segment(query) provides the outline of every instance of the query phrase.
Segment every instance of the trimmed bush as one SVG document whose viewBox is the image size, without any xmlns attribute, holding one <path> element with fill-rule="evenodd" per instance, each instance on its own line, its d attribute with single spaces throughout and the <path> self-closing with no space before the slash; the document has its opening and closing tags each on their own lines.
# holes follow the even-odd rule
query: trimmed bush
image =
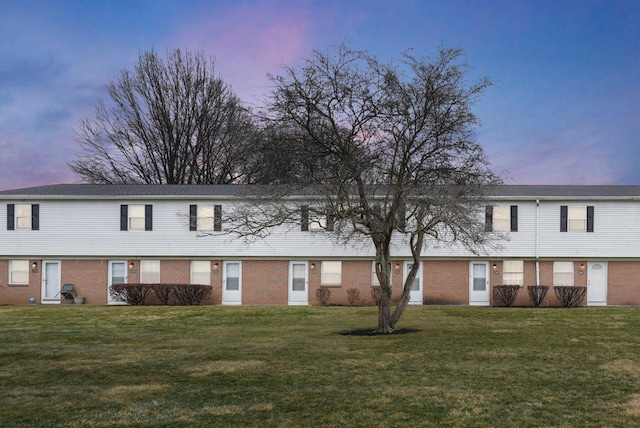
<svg viewBox="0 0 640 428">
<path fill-rule="evenodd" d="M 115 284 L 110 287 L 110 293 L 113 298 L 131 305 L 150 305 L 148 297 L 151 292 L 161 304 L 168 305 L 172 295 L 174 295 L 179 305 L 187 306 L 194 305 L 200 305 L 203 299 L 210 294 L 212 290 L 212 286 L 208 285 L 184 284 L 128 284 Z"/>
<path fill-rule="evenodd" d="M 497 285 L 493 287 L 493 296 L 495 302 L 502 306 L 508 307 L 512 306 L 520 290 L 520 285 Z"/>
<path fill-rule="evenodd" d="M 188 306 L 195 305 L 200 305 L 203 299 L 210 294 L 212 290 L 212 286 L 208 285 L 188 284 L 173 284 L 173 292 L 177 299 L 180 305 Z"/>
<path fill-rule="evenodd" d="M 322 306 L 324 306 L 328 304 L 331 294 L 331 290 L 327 288 L 323 287 L 316 289 L 316 297 Z"/>
<path fill-rule="evenodd" d="M 554 286 L 554 292 L 560 303 L 564 307 L 573 307 L 578 306 L 583 299 L 586 293 L 586 287 L 582 286 Z"/>
<path fill-rule="evenodd" d="M 348 302 L 350 306 L 354 306 L 358 303 L 360 295 L 359 289 L 355 288 L 351 288 L 347 290 L 347 294 Z"/>
<path fill-rule="evenodd" d="M 116 300 L 125 302 L 130 305 L 145 305 L 147 296 L 151 291 L 149 284 L 113 284 L 110 288 L 110 295 Z"/>
<path fill-rule="evenodd" d="M 549 286 L 543 285 L 532 285 L 527 287 L 528 294 L 532 302 L 535 307 L 539 307 L 544 299 L 549 289 Z"/>
</svg>

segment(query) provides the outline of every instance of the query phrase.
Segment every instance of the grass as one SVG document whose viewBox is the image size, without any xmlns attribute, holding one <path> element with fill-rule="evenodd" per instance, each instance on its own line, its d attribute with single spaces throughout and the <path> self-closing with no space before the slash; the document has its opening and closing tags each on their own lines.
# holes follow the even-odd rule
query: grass
<svg viewBox="0 0 640 428">
<path fill-rule="evenodd" d="M 418 426 L 485 426 L 508 427 L 537 426 L 640 426 L 640 308 L 593 308 L 563 309 L 408 307 L 399 326 L 420 329 L 417 333 L 380 337 L 341 336 L 341 330 L 375 327 L 375 308 L 322 307 L 120 307 L 63 305 L 59 306 L 0 306 L 0 426 L 5 427 L 230 426 L 288 427 L 350 426 L 375 427 Z"/>
</svg>

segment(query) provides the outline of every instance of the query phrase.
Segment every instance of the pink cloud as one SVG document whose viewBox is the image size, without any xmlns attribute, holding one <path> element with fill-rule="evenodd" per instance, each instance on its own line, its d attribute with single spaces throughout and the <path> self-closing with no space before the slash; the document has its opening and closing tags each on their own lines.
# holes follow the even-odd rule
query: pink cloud
<svg viewBox="0 0 640 428">
<path fill-rule="evenodd" d="M 181 45 L 175 47 L 185 46 L 212 54 L 216 59 L 216 66 L 225 81 L 233 86 L 234 91 L 244 100 L 250 102 L 264 94 L 269 83 L 266 73 L 279 73 L 281 64 L 289 64 L 294 60 L 303 55 L 307 37 L 312 23 L 304 9 L 300 8 L 283 9 L 261 4 L 256 6 L 241 5 L 228 8 L 184 30 L 177 38 Z"/>
</svg>

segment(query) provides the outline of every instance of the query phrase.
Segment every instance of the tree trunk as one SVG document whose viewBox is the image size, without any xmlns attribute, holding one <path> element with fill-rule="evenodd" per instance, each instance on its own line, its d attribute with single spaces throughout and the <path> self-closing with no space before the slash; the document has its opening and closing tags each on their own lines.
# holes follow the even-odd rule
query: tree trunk
<svg viewBox="0 0 640 428">
<path fill-rule="evenodd" d="M 390 249 L 387 241 L 376 244 L 376 272 L 380 285 L 380 297 L 378 303 L 378 325 L 375 331 L 377 333 L 392 333 L 397 330 L 396 323 L 392 317 L 391 306 L 392 284 Z"/>
</svg>

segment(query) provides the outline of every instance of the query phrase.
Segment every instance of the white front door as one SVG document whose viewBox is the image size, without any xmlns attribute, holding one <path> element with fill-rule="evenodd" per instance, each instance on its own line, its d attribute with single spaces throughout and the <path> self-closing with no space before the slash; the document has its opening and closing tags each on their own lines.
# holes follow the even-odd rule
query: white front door
<svg viewBox="0 0 640 428">
<path fill-rule="evenodd" d="M 490 305 L 489 269 L 489 265 L 488 262 L 470 262 L 470 292 L 469 305 L 474 306 L 486 306 Z"/>
<path fill-rule="evenodd" d="M 596 306 L 607 306 L 607 266 L 606 262 L 589 262 L 587 274 L 588 275 L 587 290 L 587 305 Z"/>
<path fill-rule="evenodd" d="M 41 302 L 44 304 L 55 304 L 60 303 L 61 280 L 60 261 L 49 261 L 45 260 L 43 263 L 43 270 L 41 292 Z"/>
<path fill-rule="evenodd" d="M 108 268 L 108 277 L 107 300 L 107 304 L 125 304 L 125 302 L 114 297 L 111 293 L 111 286 L 114 284 L 125 284 L 128 282 L 127 265 L 127 261 L 118 260 L 113 261 L 109 261 Z"/>
<path fill-rule="evenodd" d="M 289 282 L 288 301 L 289 305 L 308 305 L 308 263 L 305 261 L 290 261 L 289 266 Z"/>
<path fill-rule="evenodd" d="M 224 272 L 222 288 L 222 304 L 227 305 L 241 305 L 242 301 L 242 286 L 241 261 L 225 261 L 223 265 L 223 274 Z"/>
<path fill-rule="evenodd" d="M 416 276 L 412 284 L 410 292 L 410 299 L 408 304 L 413 305 L 423 305 L 422 276 L 422 263 L 420 263 Z M 403 284 L 404 284 L 413 265 L 413 262 L 405 261 L 404 264 L 404 273 Z"/>
</svg>

